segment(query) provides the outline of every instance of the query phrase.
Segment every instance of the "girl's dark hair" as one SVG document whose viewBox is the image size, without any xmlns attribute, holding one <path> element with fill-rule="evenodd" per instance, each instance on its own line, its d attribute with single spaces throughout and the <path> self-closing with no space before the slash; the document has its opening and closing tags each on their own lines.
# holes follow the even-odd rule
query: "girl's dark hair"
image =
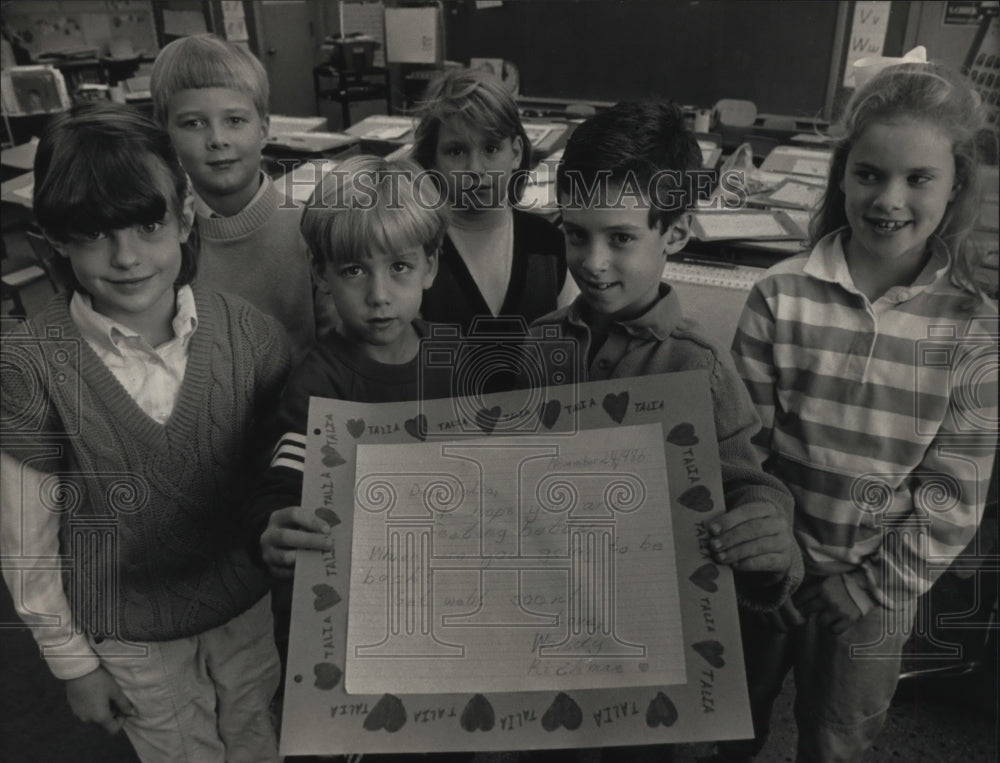
<svg viewBox="0 0 1000 763">
<path fill-rule="evenodd" d="M 840 119 L 830 130 L 837 139 L 825 194 L 813 217 L 810 230 L 813 246 L 825 236 L 848 225 L 845 207 L 845 195 L 841 187 L 846 171 L 848 155 L 861 134 L 873 123 L 891 122 L 903 119 L 919 119 L 932 123 L 952 140 L 955 163 L 955 195 L 933 236 L 942 244 L 950 260 L 950 278 L 955 285 L 973 294 L 983 295 L 974 277 L 978 252 L 969 239 L 978 214 L 981 185 L 978 143 L 986 122 L 979 98 L 962 75 L 944 66 L 928 63 L 907 63 L 886 67 L 855 92 Z"/>
<path fill-rule="evenodd" d="M 461 69 L 449 69 L 429 84 L 422 103 L 417 112 L 421 118 L 415 130 L 412 157 L 426 170 L 437 170 L 435 159 L 440 129 L 443 122 L 456 118 L 470 128 L 486 134 L 495 140 L 520 138 L 522 145 L 520 165 L 515 171 L 508 189 L 508 198 L 512 204 L 520 200 L 531 164 L 531 144 L 520 118 L 516 101 L 497 77 L 481 70 Z"/>
<path fill-rule="evenodd" d="M 38 145 L 34 165 L 33 209 L 38 224 L 50 239 L 66 243 L 71 237 L 98 231 L 108 231 L 162 220 L 169 208 L 180 220 L 188 190 L 188 181 L 165 130 L 149 117 L 129 106 L 105 102 L 86 102 L 52 117 Z M 182 262 L 177 286 L 192 282 L 196 268 L 196 249 L 192 235 L 182 247 Z M 76 288 L 80 288 L 71 273 L 62 274 Z M 168 199 L 163 193 L 165 179 L 172 193 Z"/>
</svg>

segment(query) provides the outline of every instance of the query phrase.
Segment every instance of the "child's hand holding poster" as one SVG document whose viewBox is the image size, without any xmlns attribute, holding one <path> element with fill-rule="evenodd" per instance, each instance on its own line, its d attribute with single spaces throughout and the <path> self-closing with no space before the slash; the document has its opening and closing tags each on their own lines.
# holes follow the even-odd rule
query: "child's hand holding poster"
<svg viewBox="0 0 1000 763">
<path fill-rule="evenodd" d="M 724 510 L 708 381 L 699 371 L 470 398 L 379 405 L 312 399 L 303 501 L 335 525 L 335 551 L 298 555 L 281 741 L 283 754 L 314 754 L 585 747 L 746 737 L 751 731 L 731 571 L 713 563 L 703 548 L 707 521 Z"/>
</svg>

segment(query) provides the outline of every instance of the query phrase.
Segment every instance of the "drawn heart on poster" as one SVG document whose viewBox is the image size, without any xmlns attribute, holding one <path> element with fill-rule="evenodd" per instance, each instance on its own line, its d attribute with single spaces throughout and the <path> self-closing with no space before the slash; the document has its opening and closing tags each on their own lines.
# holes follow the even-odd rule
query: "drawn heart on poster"
<svg viewBox="0 0 1000 763">
<path fill-rule="evenodd" d="M 413 438 L 424 441 L 426 437 L 427 427 L 427 421 L 425 415 L 420 414 L 413 418 L 407 419 L 404 423 L 404 428 Z"/>
<path fill-rule="evenodd" d="M 349 419 L 346 425 L 348 432 L 356 439 L 360 437 L 365 431 L 365 421 L 362 419 Z"/>
<path fill-rule="evenodd" d="M 545 404 L 541 410 L 541 422 L 547 429 L 551 429 L 559 419 L 562 405 L 558 400 L 550 400 Z"/>
<path fill-rule="evenodd" d="M 498 405 L 491 408 L 483 408 L 477 411 L 475 418 L 477 426 L 485 433 L 488 434 L 492 432 L 500 418 L 501 409 Z"/>
<path fill-rule="evenodd" d="M 322 463 L 329 468 L 333 468 L 346 463 L 346 461 L 337 450 L 336 448 L 331 445 L 327 444 L 322 446 L 321 451 L 323 455 L 322 459 Z"/>
<path fill-rule="evenodd" d="M 461 715 L 460 724 L 467 732 L 473 732 L 477 730 L 490 731 L 495 723 L 495 712 L 487 698 L 481 694 L 476 694 L 468 702 Z"/>
<path fill-rule="evenodd" d="M 550 732 L 562 727 L 572 731 L 578 728 L 582 721 L 582 711 L 575 701 L 565 693 L 560 692 L 542 717 L 541 724 L 544 729 Z"/>
<path fill-rule="evenodd" d="M 405 707 L 399 698 L 390 694 L 384 694 L 365 718 L 363 725 L 367 731 L 376 731 L 383 729 L 391 733 L 398 731 L 406 722 L 407 714 Z"/>
<path fill-rule="evenodd" d="M 666 440 L 672 444 L 681 447 L 689 447 L 698 443 L 699 439 L 696 435 L 693 425 L 689 423 L 682 423 L 673 427 L 668 434 Z"/>
<path fill-rule="evenodd" d="M 621 424 L 626 414 L 629 400 L 629 393 L 626 391 L 618 394 L 608 393 L 604 398 L 602 404 L 603 407 L 614 422 Z"/>
<path fill-rule="evenodd" d="M 330 663 L 319 663 L 314 666 L 313 670 L 315 677 L 314 684 L 316 688 L 323 690 L 331 690 L 339 683 L 342 676 L 342 672 L 340 668 Z"/>
<path fill-rule="evenodd" d="M 717 593 L 718 587 L 715 581 L 719 575 L 719 570 L 714 564 L 706 563 L 697 569 L 689 578 L 695 585 L 709 593 Z"/>
<path fill-rule="evenodd" d="M 712 500 L 710 491 L 703 485 L 696 485 L 683 492 L 678 498 L 678 502 L 683 506 L 692 510 L 703 513 L 710 511 L 714 508 L 714 501 Z"/>
<path fill-rule="evenodd" d="M 692 648 L 696 650 L 713 668 L 721 668 L 726 664 L 723 658 L 724 648 L 720 642 L 713 640 L 699 642 L 692 644 Z"/>
<path fill-rule="evenodd" d="M 678 720 L 678 713 L 674 704 L 664 693 L 658 692 L 647 708 L 646 721 L 649 727 L 654 728 L 659 725 L 666 727 L 672 726 Z"/>
<path fill-rule="evenodd" d="M 313 604 L 315 611 L 319 612 L 334 606 L 342 600 L 341 596 L 330 586 L 326 584 L 318 584 L 311 587 L 315 597 Z"/>
<path fill-rule="evenodd" d="M 323 507 L 321 507 L 314 510 L 315 515 L 327 523 L 330 527 L 334 527 L 340 524 L 341 520 L 334 510 Z"/>
</svg>

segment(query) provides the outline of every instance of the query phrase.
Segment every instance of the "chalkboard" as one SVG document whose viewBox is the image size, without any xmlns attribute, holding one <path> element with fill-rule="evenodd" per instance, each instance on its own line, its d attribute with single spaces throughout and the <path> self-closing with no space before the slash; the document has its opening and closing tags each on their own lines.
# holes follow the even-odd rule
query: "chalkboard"
<svg viewBox="0 0 1000 763">
<path fill-rule="evenodd" d="M 708 107 L 722 97 L 751 99 L 757 104 L 758 112 L 811 117 L 821 116 L 826 105 L 835 48 L 844 35 L 838 36 L 838 3 L 830 1 L 746 0 L 625 0 L 596 2 L 592 0 L 533 0 L 527 3 L 508 0 L 498 7 L 480 8 L 473 2 L 446 5 L 447 58 L 465 62 L 471 57 L 502 57 L 520 68 L 521 95 L 606 101 L 651 97 Z"/>
</svg>

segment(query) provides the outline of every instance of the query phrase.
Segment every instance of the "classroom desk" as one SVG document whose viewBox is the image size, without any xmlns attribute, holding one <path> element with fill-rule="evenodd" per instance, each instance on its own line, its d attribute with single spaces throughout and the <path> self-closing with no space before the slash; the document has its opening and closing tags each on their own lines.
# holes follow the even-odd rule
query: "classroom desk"
<svg viewBox="0 0 1000 763">
<path fill-rule="evenodd" d="M 305 132 L 289 132 L 272 135 L 267 138 L 262 150 L 263 155 L 280 157 L 295 158 L 328 157 L 345 154 L 355 153 L 360 142 L 355 136 L 344 133 L 313 131 Z"/>
<path fill-rule="evenodd" d="M 38 137 L 32 137 L 29 141 L 0 151 L 0 164 L 5 168 L 23 171 L 32 170 L 39 141 Z"/>
<path fill-rule="evenodd" d="M 307 202 L 321 178 L 336 167 L 344 156 L 333 158 L 326 157 L 320 158 L 312 157 L 304 160 L 289 172 L 274 178 L 273 182 L 279 192 L 301 203 Z"/>
<path fill-rule="evenodd" d="M 413 143 L 413 132 L 417 121 L 412 117 L 391 115 L 371 115 L 345 128 L 345 132 L 360 139 L 360 148 L 363 153 L 371 153 L 382 156 L 392 153 L 404 146 Z"/>
<path fill-rule="evenodd" d="M 291 116 L 272 114 L 269 120 L 269 137 L 287 133 L 322 131 L 327 129 L 327 118 L 322 116 L 309 117 Z"/>
<path fill-rule="evenodd" d="M 345 129 L 345 132 L 360 139 L 362 151 L 383 156 L 394 152 L 414 142 L 414 130 L 419 120 L 415 117 L 380 115 L 371 115 Z M 532 147 L 532 157 L 534 161 L 540 161 L 563 147 L 574 126 L 569 121 L 548 119 L 524 119 L 523 124 Z"/>
<path fill-rule="evenodd" d="M 684 250 L 688 255 L 724 264 L 736 264 L 750 267 L 767 268 L 786 258 L 806 251 L 809 245 L 804 241 L 761 241 L 739 240 L 716 242 L 706 242 L 690 239 Z"/>
<path fill-rule="evenodd" d="M 727 269 L 705 265 L 699 265 L 680 261 L 684 253 L 668 261 L 661 277 L 677 291 L 683 315 L 697 322 L 705 335 L 722 351 L 728 352 L 751 285 L 766 273 L 765 269 L 740 265 Z"/>
<path fill-rule="evenodd" d="M 0 186 L 0 198 L 3 202 L 15 204 L 31 209 L 32 207 L 34 177 L 33 172 L 28 172 L 3 182 Z"/>
</svg>

